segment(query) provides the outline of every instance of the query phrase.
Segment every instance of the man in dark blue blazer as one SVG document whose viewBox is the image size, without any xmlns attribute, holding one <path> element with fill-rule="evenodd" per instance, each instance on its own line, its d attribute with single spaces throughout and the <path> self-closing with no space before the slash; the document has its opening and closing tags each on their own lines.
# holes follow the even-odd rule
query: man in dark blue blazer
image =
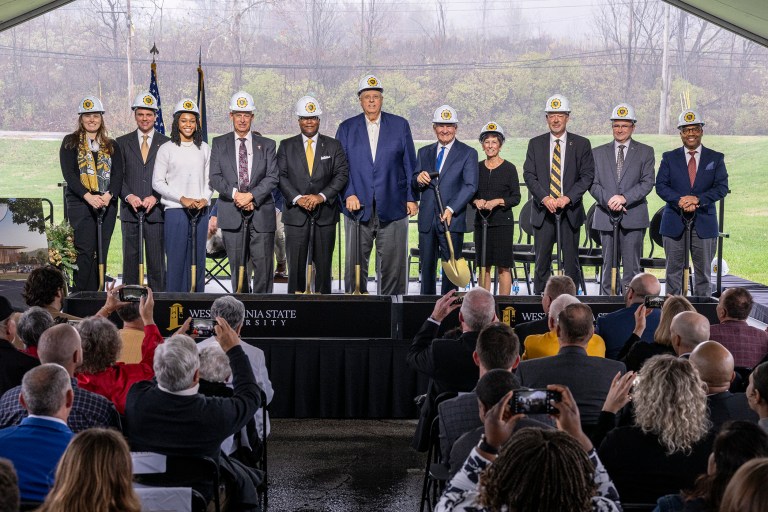
<svg viewBox="0 0 768 512">
<path fill-rule="evenodd" d="M 561 213 L 561 248 L 565 274 L 579 284 L 580 278 L 578 255 L 579 231 L 586 217 L 582 201 L 583 194 L 588 191 L 594 178 L 594 162 L 589 139 L 566 131 L 570 110 L 568 100 L 561 95 L 554 95 L 547 100 L 545 111 L 549 132 L 533 138 L 529 141 L 523 173 L 524 180 L 532 197 L 531 222 L 534 229 L 534 248 L 536 256 L 534 283 L 534 292 L 537 296 L 542 293 L 552 268 L 552 252 L 556 239 L 556 214 Z"/>
<path fill-rule="evenodd" d="M 685 229 L 682 214 L 695 215 L 691 232 L 690 252 L 695 274 L 693 295 L 707 297 L 711 295 L 710 266 L 714 255 L 716 239 L 719 232 L 715 203 L 728 193 L 728 177 L 723 154 L 701 146 L 704 122 L 697 112 L 689 109 L 680 114 L 677 126 L 684 146 L 663 154 L 657 177 L 656 192 L 666 203 L 662 216 L 661 228 L 666 256 L 666 293 L 671 294 L 681 294 L 684 260 L 684 237 Z"/>
<path fill-rule="evenodd" d="M 361 264 L 360 291 L 367 294 L 367 281 L 370 255 L 375 237 L 377 246 L 377 258 L 381 281 L 378 286 L 378 292 L 383 295 L 405 294 L 407 287 L 408 216 L 417 214 L 416 192 L 411 185 L 411 178 L 416 166 L 416 154 L 409 123 L 402 117 L 382 112 L 383 88 L 377 77 L 368 74 L 360 81 L 358 93 L 363 113 L 342 122 L 335 135 L 345 151 L 349 165 L 349 180 L 342 194 L 342 210 L 346 217 L 345 226 L 346 244 L 345 287 L 348 294 L 355 289 L 355 264 L 354 257 L 356 244 L 355 227 L 351 213 L 363 209 L 360 219 L 361 233 Z"/>
<path fill-rule="evenodd" d="M 478 156 L 476 150 L 457 140 L 458 117 L 454 109 L 448 105 L 443 105 L 435 111 L 433 118 L 433 128 L 437 137 L 437 142 L 423 147 L 418 151 L 417 160 L 418 164 L 413 177 L 413 184 L 421 194 L 420 212 L 418 217 L 419 245 L 421 268 L 421 295 L 432 295 L 436 294 L 436 271 L 438 252 L 442 260 L 446 262 L 450 258 L 443 220 L 447 223 L 454 249 L 460 252 L 463 244 L 464 233 L 468 231 L 466 220 L 466 206 L 476 193 L 478 180 Z M 439 173 L 438 183 L 445 210 L 440 211 L 430 173 Z M 442 276 L 441 296 L 457 287 L 448 280 L 443 271 Z"/>
<path fill-rule="evenodd" d="M 53 484 L 56 466 L 74 434 L 66 424 L 74 399 L 70 377 L 66 370 L 58 364 L 49 363 L 36 367 L 25 374 L 19 399 L 31 416 L 22 420 L 21 424 L 0 430 L 0 457 L 9 459 L 15 466 L 18 476 L 20 492 L 22 501 L 43 502 Z"/>
</svg>

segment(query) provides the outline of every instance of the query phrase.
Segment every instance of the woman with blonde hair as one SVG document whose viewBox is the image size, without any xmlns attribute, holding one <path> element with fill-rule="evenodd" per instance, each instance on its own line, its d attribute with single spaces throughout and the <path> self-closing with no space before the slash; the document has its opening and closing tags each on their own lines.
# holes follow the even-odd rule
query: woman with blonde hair
<svg viewBox="0 0 768 512">
<path fill-rule="evenodd" d="M 74 437 L 64 453 L 57 467 L 54 486 L 38 512 L 141 512 L 141 503 L 132 486 L 132 461 L 127 443 L 119 432 L 106 429 L 94 428 L 82 431 Z"/>
<path fill-rule="evenodd" d="M 660 354 L 649 359 L 638 373 L 631 395 L 634 405 L 635 425 L 616 428 L 610 432 L 600 446 L 599 453 L 624 502 L 653 503 L 661 496 L 678 492 L 682 489 L 692 487 L 697 476 L 706 472 L 713 439 L 708 433 L 711 425 L 708 416 L 706 388 L 697 371 L 688 360 Z"/>
<path fill-rule="evenodd" d="M 619 360 L 625 363 L 628 371 L 639 371 L 645 361 L 652 356 L 666 354 L 675 355 L 671 343 L 671 335 L 670 328 L 673 318 L 679 313 L 686 311 L 696 311 L 691 303 L 683 296 L 678 295 L 667 297 L 662 308 L 658 328 L 654 331 L 654 343 L 646 343 L 641 341 L 641 336 L 646 326 L 646 318 L 651 312 L 642 304 L 635 310 L 635 329 L 618 355 Z"/>
</svg>

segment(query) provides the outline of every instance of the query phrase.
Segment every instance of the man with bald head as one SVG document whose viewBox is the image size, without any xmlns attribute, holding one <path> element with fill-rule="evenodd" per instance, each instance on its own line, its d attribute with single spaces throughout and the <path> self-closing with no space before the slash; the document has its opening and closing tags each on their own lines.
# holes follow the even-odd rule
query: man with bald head
<svg viewBox="0 0 768 512">
<path fill-rule="evenodd" d="M 697 345 L 710 339 L 710 324 L 708 320 L 704 315 L 691 311 L 684 311 L 676 315 L 673 319 L 670 325 L 671 343 L 673 349 L 678 357 L 689 358 L 690 354 Z"/>
<path fill-rule="evenodd" d="M 520 341 L 524 343 L 527 337 L 534 334 L 544 334 L 549 331 L 547 315 L 552 301 L 561 295 L 566 294 L 575 296 L 577 292 L 576 286 L 574 282 L 570 277 L 563 275 L 553 275 L 548 279 L 541 297 L 541 303 L 544 314 L 543 318 L 517 324 L 514 329 Z"/>
<path fill-rule="evenodd" d="M 711 338 L 723 344 L 733 355 L 736 366 L 754 368 L 768 353 L 768 332 L 749 325 L 747 321 L 753 306 L 753 299 L 749 291 L 741 286 L 725 290 L 720 297 L 716 311 L 720 323 L 711 326 Z"/>
<path fill-rule="evenodd" d="M 74 375 L 78 367 L 82 364 L 83 356 L 80 335 L 73 326 L 66 324 L 58 324 L 43 332 L 37 345 L 38 353 L 41 363 L 54 363 L 64 368 L 70 377 L 74 398 L 72 409 L 67 420 L 68 427 L 76 433 L 88 428 L 97 427 L 121 429 L 120 418 L 112 402 L 102 396 L 78 387 Z M 22 389 L 20 385 L 6 392 L 0 399 L 0 429 L 19 424 L 29 415 L 27 409 L 22 406 L 19 399 Z"/>
<path fill-rule="evenodd" d="M 698 371 L 700 376 L 707 386 L 707 397 L 710 419 L 713 424 L 713 429 L 716 433 L 726 421 L 741 420 L 757 423 L 759 418 L 757 414 L 750 409 L 745 393 L 731 393 L 729 389 L 734 376 L 734 360 L 732 354 L 722 345 L 715 341 L 704 341 L 696 346 L 691 353 L 689 360 Z"/>
<path fill-rule="evenodd" d="M 618 359 L 620 351 L 632 334 L 635 326 L 634 314 L 639 306 L 644 303 L 646 296 L 659 295 L 661 288 L 660 282 L 653 274 L 643 272 L 634 276 L 624 291 L 625 307 L 609 314 L 598 317 L 595 331 L 603 337 L 606 347 L 606 357 L 612 359 Z M 654 333 L 657 327 L 661 316 L 660 309 L 652 309 L 650 314 L 646 319 L 646 327 L 641 336 L 641 340 L 648 343 L 652 343 Z"/>
<path fill-rule="evenodd" d="M 522 360 L 526 360 L 557 355 L 560 347 L 557 332 L 558 316 L 569 305 L 581 302 L 574 295 L 564 294 L 554 299 L 550 304 L 548 316 L 548 325 L 549 331 L 545 334 L 536 334 L 528 336 L 525 341 L 525 351 L 522 356 Z M 593 334 L 588 343 L 586 348 L 588 356 L 605 357 L 606 353 L 606 345 L 601 335 Z"/>
</svg>

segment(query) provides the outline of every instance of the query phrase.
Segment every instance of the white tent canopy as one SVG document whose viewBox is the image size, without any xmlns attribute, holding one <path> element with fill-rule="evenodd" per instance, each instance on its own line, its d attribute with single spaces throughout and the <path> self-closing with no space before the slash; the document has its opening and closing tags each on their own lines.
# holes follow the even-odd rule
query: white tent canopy
<svg viewBox="0 0 768 512">
<path fill-rule="evenodd" d="M 768 47 L 768 2 L 764 0 L 663 0 L 674 6 L 762 45 Z"/>
<path fill-rule="evenodd" d="M 62 6 L 72 2 L 73 0 L 0 0 L 0 32 L 4 31 L 17 25 Z"/>
</svg>

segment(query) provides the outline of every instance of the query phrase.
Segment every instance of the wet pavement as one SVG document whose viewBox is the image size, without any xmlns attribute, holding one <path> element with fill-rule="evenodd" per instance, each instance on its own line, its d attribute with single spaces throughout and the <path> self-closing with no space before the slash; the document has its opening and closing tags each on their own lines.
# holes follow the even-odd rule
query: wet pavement
<svg viewBox="0 0 768 512">
<path fill-rule="evenodd" d="M 358 420 L 274 419 L 268 444 L 269 492 L 269 510 L 284 512 L 410 511 L 418 509 L 424 466 L 427 456 L 410 449 L 409 443 L 416 426 L 416 420 Z"/>
</svg>

